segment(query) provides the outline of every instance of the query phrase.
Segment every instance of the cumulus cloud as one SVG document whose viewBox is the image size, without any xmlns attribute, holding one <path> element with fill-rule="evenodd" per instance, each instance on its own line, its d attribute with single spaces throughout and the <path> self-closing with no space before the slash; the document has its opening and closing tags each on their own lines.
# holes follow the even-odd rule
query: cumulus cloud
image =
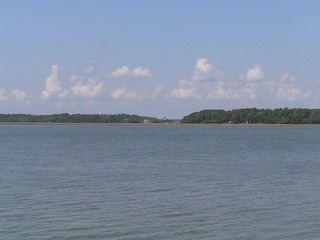
<svg viewBox="0 0 320 240">
<path fill-rule="evenodd" d="M 236 98 L 239 96 L 233 91 L 226 88 L 228 88 L 227 78 L 222 71 L 214 67 L 214 66 L 208 59 L 204 58 L 199 58 L 196 62 L 193 75 L 190 80 L 186 79 L 179 81 L 179 88 L 172 90 L 169 95 L 174 98 L 184 99 L 193 98 L 213 99 Z"/>
<path fill-rule="evenodd" d="M 283 74 L 280 78 L 280 82 L 285 84 L 288 83 L 293 83 L 297 82 L 297 78 L 295 76 L 288 74 Z"/>
<path fill-rule="evenodd" d="M 169 94 L 170 97 L 184 99 L 194 98 L 208 100 L 237 99 L 235 100 L 248 99 L 254 100 L 260 97 L 265 97 L 266 95 L 275 91 L 276 85 L 275 81 L 266 78 L 263 70 L 259 65 L 255 65 L 247 70 L 246 74 L 237 78 L 225 75 L 222 71 L 218 69 L 206 58 L 199 58 L 196 62 L 193 75 L 190 79 L 184 79 L 179 82 L 179 87 L 172 90 Z"/>
<path fill-rule="evenodd" d="M 225 77 L 224 73 L 213 65 L 208 59 L 204 58 L 199 58 L 196 63 L 194 71 L 192 80 L 195 81 L 219 81 L 224 79 Z"/>
<path fill-rule="evenodd" d="M 140 67 L 135 68 L 131 71 L 129 67 L 125 65 L 121 67 L 112 72 L 109 76 L 112 78 L 117 78 L 126 77 L 132 77 L 139 78 L 152 77 L 153 75 L 149 69 Z"/>
<path fill-rule="evenodd" d="M 140 67 L 136 67 L 138 68 L 133 69 L 131 74 L 132 74 L 133 77 L 152 77 L 152 75 L 149 69 Z"/>
<path fill-rule="evenodd" d="M 243 93 L 248 96 L 249 96 L 249 98 L 253 100 L 256 99 L 257 94 L 258 84 L 252 83 L 253 82 L 248 82 L 243 89 Z"/>
<path fill-rule="evenodd" d="M 196 62 L 193 74 L 191 78 L 178 81 L 178 87 L 170 91 L 168 96 L 173 98 L 184 99 L 194 98 L 192 99 L 215 100 L 234 99 L 238 101 L 245 101 L 249 100 L 260 101 L 267 101 L 270 99 L 280 99 L 290 101 L 301 99 L 306 99 L 310 97 L 311 93 L 301 90 L 297 84 L 297 80 L 295 77 L 288 74 L 283 74 L 280 79 L 280 82 L 267 78 L 262 67 L 256 64 L 247 70 L 246 73 L 238 77 L 228 76 L 218 69 L 206 58 L 199 58 Z"/>
<path fill-rule="evenodd" d="M 69 81 L 74 82 L 77 80 L 78 80 L 78 75 L 74 74 L 71 74 L 69 77 Z"/>
<path fill-rule="evenodd" d="M 44 99 L 49 99 L 53 96 L 57 96 L 60 97 L 66 95 L 66 90 L 63 90 L 61 86 L 61 82 L 58 78 L 59 68 L 57 65 L 53 65 L 51 68 L 51 75 L 46 79 L 45 84 L 45 90 L 42 91 L 41 98 Z M 64 93 L 61 95 L 62 91 Z"/>
<path fill-rule="evenodd" d="M 90 74 L 94 71 L 94 67 L 90 66 L 81 70 L 76 74 L 71 74 L 69 77 L 68 87 L 64 88 L 59 73 L 59 67 L 56 65 L 51 66 L 51 70 L 50 74 L 45 81 L 44 89 L 41 93 L 41 99 L 52 99 L 57 106 L 61 106 L 66 103 L 63 99 L 84 98 L 86 102 L 97 103 L 100 101 L 98 97 L 104 92 L 108 92 L 111 99 L 140 100 L 146 97 L 153 98 L 178 99 L 182 100 L 193 99 L 216 102 L 222 103 L 223 100 L 235 100 L 244 103 L 247 101 L 255 101 L 260 103 L 264 101 L 268 102 L 271 99 L 276 99 L 284 101 L 294 101 L 308 99 L 313 96 L 310 92 L 303 90 L 299 85 L 298 79 L 294 76 L 289 74 L 284 74 L 274 81 L 266 76 L 263 68 L 256 64 L 244 70 L 243 75 L 233 76 L 229 76 L 217 68 L 206 58 L 198 58 L 195 62 L 193 72 L 186 78 L 176 82 L 176 86 L 169 90 L 169 85 L 159 84 L 155 85 L 150 91 L 148 95 L 140 90 L 131 90 L 126 88 L 126 86 L 120 87 L 116 85 L 111 89 L 106 89 L 104 83 L 99 81 L 98 75 L 90 79 Z M 139 66 L 131 69 L 128 66 L 124 65 L 107 75 L 111 78 L 137 78 L 154 77 L 150 70 Z M 4 88 L 0 90 L 0 102 L 6 102 L 27 103 L 29 98 L 28 94 L 18 89 L 6 92 Z M 111 84 L 118 84 L 118 81 L 111 81 Z M 76 101 L 68 101 L 69 104 Z"/>
<path fill-rule="evenodd" d="M 4 102 L 9 100 L 9 99 L 5 94 L 5 89 L 3 88 L 1 89 L 0 90 L 0 102 Z"/>
<path fill-rule="evenodd" d="M 276 92 L 277 88 L 277 84 L 275 81 L 266 79 L 266 80 L 259 82 L 246 82 L 242 90 L 242 94 L 244 99 L 247 97 L 252 100 L 261 99 L 274 98 L 274 93 Z"/>
<path fill-rule="evenodd" d="M 191 98 L 192 97 L 196 97 L 195 92 L 196 89 L 194 88 L 178 88 L 180 89 L 175 89 L 170 92 L 170 96 L 174 98 L 185 99 Z"/>
<path fill-rule="evenodd" d="M 264 73 L 262 69 L 259 65 L 254 65 L 253 67 L 248 70 L 244 78 L 246 81 L 253 82 L 260 81 L 265 79 L 265 77 Z"/>
<path fill-rule="evenodd" d="M 11 91 L 10 96 L 11 94 L 11 99 L 18 102 L 22 102 L 26 100 L 27 98 L 27 93 L 24 92 L 19 90 L 20 89 L 16 89 L 16 90 Z"/>
<path fill-rule="evenodd" d="M 175 89 L 172 90 L 169 94 L 170 97 L 174 98 L 183 99 L 195 98 L 199 98 L 201 97 L 197 92 L 198 88 L 200 88 L 203 83 L 201 83 L 202 81 L 207 79 L 209 75 L 213 74 L 212 73 L 213 67 L 209 60 L 205 58 L 201 58 L 197 59 L 192 78 L 190 80 L 186 79 L 183 79 L 179 81 L 179 87 Z"/>
<path fill-rule="evenodd" d="M 103 82 L 97 83 L 96 79 L 95 78 L 91 78 L 87 81 L 83 76 L 75 74 L 71 74 L 69 77 L 69 81 L 71 82 L 73 86 L 71 87 L 69 91 L 61 92 L 61 99 L 64 95 L 66 98 L 69 94 L 70 91 L 70 95 L 74 94 L 73 95 L 91 99 L 95 98 L 101 94 L 103 92 L 104 88 L 104 84 Z"/>
<path fill-rule="evenodd" d="M 3 88 L 1 89 L 0 90 L 0 103 L 3 102 L 12 102 L 27 103 L 29 102 L 27 98 L 28 94 L 18 89 L 13 90 L 8 94 L 6 94 L 6 90 Z"/>
<path fill-rule="evenodd" d="M 275 90 L 277 86 L 276 82 L 274 80 L 268 79 L 265 75 L 263 69 L 257 64 L 247 70 L 246 74 L 241 76 L 240 79 L 245 81 L 244 82 L 244 87 L 242 88 L 242 92 L 244 95 L 244 97 L 248 97 L 252 100 L 256 100 L 258 97 L 261 98 L 272 97 L 271 95 Z"/>
<path fill-rule="evenodd" d="M 144 96 L 145 95 L 136 91 L 132 91 L 128 90 L 124 87 L 121 88 L 118 88 L 111 92 L 111 98 L 118 99 L 134 99 L 139 100 L 143 98 Z"/>
<path fill-rule="evenodd" d="M 104 84 L 102 82 L 98 83 L 97 83 L 95 79 L 89 79 L 87 83 L 83 83 L 83 81 L 81 81 L 77 82 L 75 86 L 71 87 L 71 90 L 74 95 L 83 97 L 88 98 L 92 98 L 96 97 L 102 92 L 104 88 Z"/>
<path fill-rule="evenodd" d="M 211 63 L 210 63 L 208 59 L 204 58 L 198 58 L 196 64 L 194 73 L 194 77 L 192 77 L 196 80 L 202 80 L 208 77 L 208 74 L 209 76 L 211 72 L 212 74 L 213 67 Z"/>
<path fill-rule="evenodd" d="M 240 97 L 240 95 L 234 89 L 226 87 L 226 85 L 223 81 L 219 81 L 213 83 L 208 86 L 207 87 L 208 91 L 209 91 L 206 98 L 209 99 L 215 99 L 219 100 L 224 99 L 239 99 Z"/>
<path fill-rule="evenodd" d="M 130 70 L 128 66 L 125 65 L 117 69 L 109 75 L 111 76 L 109 77 L 115 78 L 119 78 L 121 77 L 130 75 Z"/>
<path fill-rule="evenodd" d="M 276 95 L 278 99 L 284 100 L 287 101 L 294 101 L 300 99 L 306 99 L 310 97 L 311 97 L 311 93 L 303 90 L 298 86 L 296 77 L 288 74 L 283 74 L 280 78 L 280 85 Z"/>
<path fill-rule="evenodd" d="M 174 98 L 184 99 L 193 98 L 199 98 L 200 96 L 196 94 L 197 86 L 197 84 L 193 82 L 186 79 L 184 79 L 179 81 L 179 88 L 175 89 L 170 92 L 170 96 Z"/>
<path fill-rule="evenodd" d="M 164 91 L 165 87 L 163 84 L 159 84 L 155 87 L 154 91 L 154 95 L 153 96 L 155 97 Z"/>
</svg>

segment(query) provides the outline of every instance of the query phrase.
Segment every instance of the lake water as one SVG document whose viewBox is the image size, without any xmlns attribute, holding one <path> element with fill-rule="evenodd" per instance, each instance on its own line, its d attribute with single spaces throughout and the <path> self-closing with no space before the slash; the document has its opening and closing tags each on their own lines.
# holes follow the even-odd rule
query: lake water
<svg viewBox="0 0 320 240">
<path fill-rule="evenodd" d="M 183 240 L 187 239 L 230 240 L 295 240 L 320 239 L 320 127 L 222 127 L 205 126 L 201 127 L 183 126 L 10 126 L 1 125 L 0 130 L 0 239 L 9 240 L 63 240 L 100 239 L 123 240 Z"/>
</svg>

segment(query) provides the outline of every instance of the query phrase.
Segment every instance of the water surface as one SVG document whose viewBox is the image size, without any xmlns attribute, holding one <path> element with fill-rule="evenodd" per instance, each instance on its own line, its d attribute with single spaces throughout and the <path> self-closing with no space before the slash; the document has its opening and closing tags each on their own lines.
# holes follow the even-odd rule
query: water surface
<svg viewBox="0 0 320 240">
<path fill-rule="evenodd" d="M 205 126 L 201 127 L 183 126 L 30 126 L 2 126 L 0 128 L 0 237 L 7 240 L 102 239 L 121 240 L 148 239 L 181 239 L 240 240 L 261 239 L 265 240 L 300 239 L 320 239 L 320 193 L 318 189 L 320 182 L 319 174 L 320 170 L 320 128 L 314 127 L 233 127 Z"/>
</svg>

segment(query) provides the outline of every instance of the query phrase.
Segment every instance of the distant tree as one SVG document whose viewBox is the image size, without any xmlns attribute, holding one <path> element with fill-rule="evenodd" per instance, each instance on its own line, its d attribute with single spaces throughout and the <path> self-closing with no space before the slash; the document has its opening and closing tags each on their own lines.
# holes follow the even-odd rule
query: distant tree
<svg viewBox="0 0 320 240">
<path fill-rule="evenodd" d="M 253 123 L 276 124 L 320 124 L 320 109 L 307 109 L 293 108 L 295 109 L 281 108 L 272 110 L 270 109 L 265 109 L 247 108 L 245 109 L 236 109 L 227 111 L 223 110 L 204 110 L 199 112 L 195 112 L 188 115 L 184 117 L 181 121 L 181 123 L 201 123 L 203 124 L 210 123 L 214 124 L 219 123 L 233 123 L 237 124 L 242 123 Z"/>
<path fill-rule="evenodd" d="M 152 117 L 124 114 L 82 114 L 78 114 L 60 113 L 62 114 L 42 115 L 20 114 L 0 114 L 0 122 L 23 122 L 46 123 L 142 123 L 146 120 L 151 123 L 164 123 L 173 122 L 173 120 L 167 119 L 160 119 Z"/>
</svg>

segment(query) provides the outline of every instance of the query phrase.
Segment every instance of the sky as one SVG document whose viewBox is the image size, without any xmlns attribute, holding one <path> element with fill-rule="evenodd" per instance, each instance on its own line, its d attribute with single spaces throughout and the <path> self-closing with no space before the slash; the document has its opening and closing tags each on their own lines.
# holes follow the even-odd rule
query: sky
<svg viewBox="0 0 320 240">
<path fill-rule="evenodd" d="M 162 118 L 179 119 L 188 114 L 206 109 L 220 109 L 229 110 L 241 108 L 320 108 L 320 1 L 312 0 L 176 0 L 0 0 L 0 113 L 54 114 L 59 113 L 119 114 L 123 113 Z"/>
</svg>

